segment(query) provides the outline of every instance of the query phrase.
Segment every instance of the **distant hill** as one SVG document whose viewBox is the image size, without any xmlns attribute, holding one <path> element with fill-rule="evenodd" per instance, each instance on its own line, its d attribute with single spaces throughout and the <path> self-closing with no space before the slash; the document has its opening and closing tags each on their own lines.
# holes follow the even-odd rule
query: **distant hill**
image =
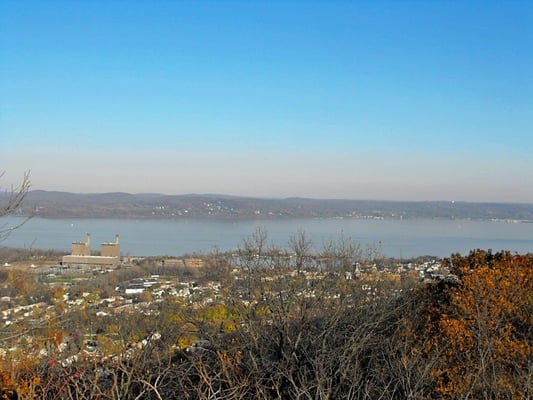
<svg viewBox="0 0 533 400">
<path fill-rule="evenodd" d="M 332 200 L 297 198 L 276 199 L 254 198 L 210 194 L 206 195 L 198 194 L 177 195 L 113 193 L 85 194 L 51 191 L 34 190 L 29 192 L 20 213 L 44 217 L 125 218 L 251 218 L 259 219 L 276 218 L 404 218 L 489 219 L 507 220 L 507 219 L 533 222 L 533 204 L 509 203 L 482 203 L 435 201 L 412 202 L 368 200 Z"/>
</svg>

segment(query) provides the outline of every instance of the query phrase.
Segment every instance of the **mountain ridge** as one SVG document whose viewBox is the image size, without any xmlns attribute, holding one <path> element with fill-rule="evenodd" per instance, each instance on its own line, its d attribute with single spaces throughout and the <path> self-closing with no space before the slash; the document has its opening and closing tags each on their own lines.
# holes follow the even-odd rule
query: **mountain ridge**
<svg viewBox="0 0 533 400">
<path fill-rule="evenodd" d="M 123 192 L 91 193 L 77 193 L 57 191 L 33 190 L 28 193 L 19 214 L 47 217 L 122 218 L 181 218 L 185 217 L 206 218 L 349 218 L 427 218 L 518 220 L 533 223 L 533 204 L 523 203 L 475 202 L 455 201 L 407 201 L 385 200 L 319 199 L 297 197 L 281 198 L 270 198 L 209 194 L 180 194 L 174 195 L 154 193 L 140 193 L 134 194 Z"/>
</svg>

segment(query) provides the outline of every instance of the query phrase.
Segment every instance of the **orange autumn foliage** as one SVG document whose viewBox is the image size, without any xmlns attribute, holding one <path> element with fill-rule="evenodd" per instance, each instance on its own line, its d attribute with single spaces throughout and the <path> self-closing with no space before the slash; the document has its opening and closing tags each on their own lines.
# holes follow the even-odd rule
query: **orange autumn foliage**
<svg viewBox="0 0 533 400">
<path fill-rule="evenodd" d="M 438 347 L 440 360 L 433 372 L 436 379 L 436 391 L 438 395 L 447 398 L 466 398 L 493 399 L 497 398 L 520 399 L 527 397 L 529 393 L 529 364 L 532 356 L 533 296 L 533 255 L 513 256 L 509 252 L 491 253 L 477 250 L 464 257 L 457 255 L 446 261 L 451 272 L 458 277 L 457 283 L 449 288 L 446 301 L 441 307 L 437 324 L 438 336 L 438 346 L 433 346 L 431 352 Z"/>
</svg>

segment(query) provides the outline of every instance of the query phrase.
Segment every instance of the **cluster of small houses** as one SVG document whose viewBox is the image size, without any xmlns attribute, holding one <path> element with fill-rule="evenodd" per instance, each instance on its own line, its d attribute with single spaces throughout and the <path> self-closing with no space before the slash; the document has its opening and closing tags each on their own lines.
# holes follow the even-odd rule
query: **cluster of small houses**
<svg viewBox="0 0 533 400">
<path fill-rule="evenodd" d="M 192 293 L 204 290 L 217 292 L 220 288 L 219 284 L 211 283 L 203 288 L 193 282 L 186 283 L 181 285 L 176 285 L 157 276 L 152 276 L 148 278 L 139 278 L 118 287 L 119 292 L 114 296 L 98 300 L 92 293 L 87 292 L 78 298 L 71 299 L 68 293 L 64 294 L 62 300 L 70 310 L 79 310 L 89 307 L 97 308 L 95 315 L 99 317 L 111 317 L 116 315 L 136 313 L 143 313 L 147 315 L 153 313 L 153 304 L 146 302 L 139 302 L 136 296 L 141 291 L 150 290 L 156 299 L 154 302 L 162 301 L 162 296 L 166 294 L 176 296 L 189 297 Z M 26 305 L 10 306 L 17 300 L 7 296 L 0 299 L 0 306 L 3 326 L 20 325 L 40 326 L 56 314 L 55 306 L 42 302 Z M 79 357 L 95 355 L 98 351 L 98 344 L 93 334 L 68 334 L 55 351 L 60 354 L 65 352 L 65 357 L 62 362 L 68 364 L 76 361 Z M 5 356 L 9 353 L 16 353 L 19 349 L 19 345 L 5 342 L 0 344 L 9 347 L 0 347 L 0 357 Z M 49 357 L 49 351 L 41 348 L 36 355 L 40 357 Z M 28 333 L 23 339 L 28 343 L 32 343 L 33 339 Z M 158 340 L 157 333 L 155 336 L 150 340 Z M 143 341 L 135 345 L 142 346 Z M 207 295 L 205 299 L 211 299 Z M 135 289 L 136 285 L 141 287 Z"/>
<path fill-rule="evenodd" d="M 170 280 L 162 279 L 158 274 L 147 277 L 136 278 L 120 284 L 116 287 L 117 296 L 101 300 L 102 303 L 108 311 L 101 311 L 101 316 L 110 315 L 115 312 L 123 312 L 133 308 L 133 298 L 137 295 L 149 290 L 155 299 L 160 299 L 166 295 L 176 296 L 187 298 L 194 294 L 201 294 L 205 292 L 217 294 L 220 288 L 220 282 L 211 282 L 204 286 L 200 286 L 195 282 L 185 282 L 177 284 Z M 433 260 L 418 264 L 410 263 L 387 267 L 379 266 L 379 274 L 387 280 L 400 280 L 402 275 L 409 275 L 422 281 L 446 278 L 447 273 L 441 270 L 441 266 L 439 260 Z M 0 306 L 3 326 L 7 326 L 27 318 L 31 318 L 35 310 L 51 307 L 44 302 L 27 305 L 9 306 L 17 300 L 7 296 L 0 297 Z M 378 269 L 376 265 L 362 267 L 357 266 L 355 274 L 370 276 L 377 273 Z M 87 299 L 81 298 L 71 301 L 66 294 L 65 303 L 71 307 L 82 307 Z M 347 272 L 346 279 L 353 279 L 357 278 L 353 273 Z M 362 286 L 364 290 L 369 285 L 363 283 Z M 85 297 L 89 297 L 90 293 L 84 293 Z M 206 301 L 209 301 L 210 297 L 205 295 Z M 176 263 L 174 259 L 166 262 Z M 238 271 L 234 271 L 238 280 Z M 309 279 L 316 279 L 315 276 Z M 200 298 L 204 296 L 195 296 Z"/>
<path fill-rule="evenodd" d="M 176 296 L 188 299 L 192 305 L 209 304 L 220 292 L 221 286 L 220 282 L 210 282 L 200 285 L 195 282 L 178 282 L 176 278 L 172 278 L 156 275 L 146 277 L 136 278 L 120 284 L 116 287 L 116 295 L 108 298 L 99 299 L 90 293 L 84 293 L 80 298 L 72 299 L 67 292 L 61 299 L 69 310 L 78 310 L 93 306 L 97 307 L 96 316 L 103 318 L 126 313 L 153 313 L 155 304 L 164 300 L 165 296 Z M 369 293 L 373 290 L 371 281 L 378 277 L 383 280 L 398 281 L 407 276 L 422 281 L 427 280 L 444 279 L 447 271 L 442 271 L 439 260 L 432 260 L 421 264 L 408 263 L 389 265 L 366 264 L 364 265 L 354 264 L 351 272 L 346 272 L 346 279 L 361 279 L 361 288 Z M 19 299 L 8 297 L 0 297 L 1 324 L 5 327 L 18 323 L 39 326 L 56 313 L 54 306 L 43 302 L 26 305 L 17 305 Z M 63 260 L 77 265 L 77 267 L 67 266 L 65 262 L 53 267 L 48 267 L 48 275 L 63 274 L 67 272 L 91 271 L 94 266 L 87 265 L 81 267 L 73 261 L 95 261 L 88 253 L 90 238 L 89 234 L 85 243 L 73 243 L 73 254 Z M 204 261 L 200 259 L 166 259 L 161 264 L 169 266 L 200 267 Z M 108 263 L 109 258 L 117 254 L 119 243 L 118 234 L 114 242 L 103 245 L 108 254 L 97 260 Z M 328 275 L 324 272 L 310 272 L 302 271 L 307 279 L 322 279 Z M 90 353 L 95 349 L 94 341 L 88 340 L 82 349 L 85 353 Z M 235 268 L 233 274 L 236 280 L 243 280 L 242 269 Z M 145 292 L 151 293 L 150 301 L 140 301 L 138 296 Z M 71 341 L 61 345 L 59 351 L 71 345 L 73 337 Z M 10 350 L 0 348 L 0 357 Z M 108 271 L 100 268 L 103 273 Z M 272 277 L 278 279 L 283 277 Z"/>
</svg>

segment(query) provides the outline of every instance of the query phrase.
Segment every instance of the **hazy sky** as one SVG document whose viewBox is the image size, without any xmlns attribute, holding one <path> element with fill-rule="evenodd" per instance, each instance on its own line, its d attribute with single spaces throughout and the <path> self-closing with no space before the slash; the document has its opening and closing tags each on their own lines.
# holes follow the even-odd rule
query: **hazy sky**
<svg viewBox="0 0 533 400">
<path fill-rule="evenodd" d="M 533 202 L 533 1 L 236 1 L 30 1 L 0 0 L 0 169 L 6 172 L 0 183 L 3 188 L 18 181 L 25 170 L 31 170 L 33 189 L 97 192 L 219 193 L 250 196 L 379 199 L 497 201 Z"/>
</svg>

